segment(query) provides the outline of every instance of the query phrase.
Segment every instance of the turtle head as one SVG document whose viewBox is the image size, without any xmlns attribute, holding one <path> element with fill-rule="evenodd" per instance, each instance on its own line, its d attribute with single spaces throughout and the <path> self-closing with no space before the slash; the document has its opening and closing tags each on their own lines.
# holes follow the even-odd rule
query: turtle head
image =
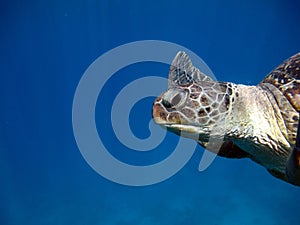
<svg viewBox="0 0 300 225">
<path fill-rule="evenodd" d="M 183 52 L 179 52 L 174 59 L 171 65 L 168 80 L 168 89 L 159 96 L 155 101 L 153 105 L 153 117 L 155 122 L 160 125 L 177 134 L 198 140 L 204 147 L 208 140 L 211 131 L 224 120 L 229 110 L 232 99 L 231 96 L 233 91 L 230 83 L 224 83 L 215 81 L 198 70 L 192 63 L 188 56 Z"/>
</svg>

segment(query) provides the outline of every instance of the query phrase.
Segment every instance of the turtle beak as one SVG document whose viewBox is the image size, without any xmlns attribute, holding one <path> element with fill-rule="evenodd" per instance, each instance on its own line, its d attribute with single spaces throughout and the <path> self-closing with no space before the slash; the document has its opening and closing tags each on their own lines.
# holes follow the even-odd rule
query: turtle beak
<svg viewBox="0 0 300 225">
<path fill-rule="evenodd" d="M 162 125 L 167 124 L 167 112 L 166 114 L 165 110 L 160 103 L 161 97 L 158 97 L 155 101 L 152 108 L 152 117 L 157 124 Z"/>
</svg>

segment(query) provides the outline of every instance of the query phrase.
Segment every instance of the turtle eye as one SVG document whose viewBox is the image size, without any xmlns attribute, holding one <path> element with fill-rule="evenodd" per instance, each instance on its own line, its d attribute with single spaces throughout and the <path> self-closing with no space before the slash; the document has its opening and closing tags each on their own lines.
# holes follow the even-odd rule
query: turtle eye
<svg viewBox="0 0 300 225">
<path fill-rule="evenodd" d="M 181 104 L 184 98 L 185 100 L 185 95 L 186 97 L 185 93 L 181 92 L 179 93 L 177 93 L 171 100 L 171 104 L 174 106 L 180 105 L 180 102 Z"/>
<path fill-rule="evenodd" d="M 162 103 L 166 108 L 174 108 L 181 107 L 185 102 L 187 98 L 188 93 L 186 91 L 177 89 L 170 89 L 170 90 L 166 92 L 163 98 Z"/>
</svg>

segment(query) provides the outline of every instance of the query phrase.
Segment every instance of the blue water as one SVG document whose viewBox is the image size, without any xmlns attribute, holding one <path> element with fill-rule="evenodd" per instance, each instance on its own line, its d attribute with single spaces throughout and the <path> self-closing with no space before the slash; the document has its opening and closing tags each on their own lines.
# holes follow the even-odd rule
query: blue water
<svg viewBox="0 0 300 225">
<path fill-rule="evenodd" d="M 0 40 L 1 49 L 0 86 L 1 109 L 0 114 L 0 225 L 85 225 L 116 224 L 120 225 L 141 224 L 237 225 L 242 224 L 282 225 L 299 224 L 300 189 L 272 177 L 265 169 L 249 160 L 232 160 L 217 158 L 208 169 L 200 173 L 197 168 L 204 150 L 198 146 L 192 158 L 180 172 L 163 182 L 149 186 L 139 187 L 124 186 L 110 181 L 97 174 L 82 157 L 75 140 L 72 127 L 72 102 L 77 85 L 84 72 L 94 60 L 109 50 L 123 44 L 134 41 L 154 39 L 177 43 L 194 51 L 207 63 L 219 80 L 248 84 L 257 84 L 272 69 L 288 57 L 300 51 L 299 1 L 273 1 L 269 0 L 241 1 L 126 1 L 20 1 L 1 1 Z M 167 157 L 178 139 L 174 134 L 168 134 L 165 141 L 153 152 L 139 153 L 126 148 L 116 138 L 109 123 L 111 103 L 119 90 L 129 82 L 147 75 L 167 76 L 168 70 L 166 66 L 156 63 L 135 64 L 117 73 L 105 86 L 99 98 L 95 117 L 105 145 L 111 149 L 111 154 L 123 161 L 138 165 L 151 164 Z M 130 122 L 132 131 L 139 138 L 149 137 L 148 123 L 150 119 L 153 96 L 138 102 L 131 111 Z"/>
</svg>

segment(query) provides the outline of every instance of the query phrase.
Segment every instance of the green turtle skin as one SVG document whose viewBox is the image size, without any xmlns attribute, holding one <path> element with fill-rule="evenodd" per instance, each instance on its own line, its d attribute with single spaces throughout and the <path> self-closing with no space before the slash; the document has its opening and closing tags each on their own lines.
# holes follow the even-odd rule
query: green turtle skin
<svg viewBox="0 0 300 225">
<path fill-rule="evenodd" d="M 300 186 L 300 120 L 298 123 L 298 127 L 296 141 L 295 147 L 294 147 L 291 155 L 287 163 L 286 171 L 287 179 L 288 182 L 297 186 Z"/>
<path fill-rule="evenodd" d="M 168 81 L 168 89 L 157 98 L 153 105 L 153 118 L 156 123 L 169 130 L 185 137 L 195 139 L 203 148 L 208 148 L 214 140 L 222 140 L 220 149 L 209 148 L 208 150 L 216 153 L 220 156 L 230 158 L 249 158 L 263 166 L 274 176 L 294 185 L 300 186 L 300 146 L 296 146 L 297 135 L 300 107 L 300 53 L 289 58 L 267 75 L 262 82 L 255 86 L 250 86 L 225 82 L 218 82 L 207 76 L 198 69 L 192 65 L 190 58 L 183 52 L 179 52 L 171 64 Z"/>
</svg>

